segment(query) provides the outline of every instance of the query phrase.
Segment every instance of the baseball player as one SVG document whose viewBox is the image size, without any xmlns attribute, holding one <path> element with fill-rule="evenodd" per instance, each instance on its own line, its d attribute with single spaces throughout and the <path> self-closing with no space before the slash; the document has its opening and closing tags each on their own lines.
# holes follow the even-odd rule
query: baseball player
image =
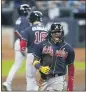
<svg viewBox="0 0 86 92">
<path fill-rule="evenodd" d="M 21 66 L 25 57 L 25 53 L 22 53 L 20 50 L 20 42 L 21 36 L 20 32 L 26 28 L 30 26 L 28 16 L 31 9 L 29 5 L 27 4 L 23 4 L 19 6 L 21 7 L 18 8 L 19 17 L 20 16 L 15 23 L 14 27 L 15 39 L 15 43 L 14 47 L 15 53 L 15 61 L 10 70 L 6 80 L 3 84 L 3 88 L 8 91 L 9 91 L 13 90 L 11 88 L 12 81 L 15 75 L 15 74 Z"/>
<path fill-rule="evenodd" d="M 62 91 L 64 87 L 64 83 L 65 75 L 67 71 L 67 67 L 65 66 L 68 66 L 68 81 L 67 90 L 69 91 L 73 91 L 73 87 L 74 73 L 74 60 L 75 56 L 73 48 L 66 42 L 65 43 L 64 36 L 64 32 L 63 28 L 61 24 L 56 22 L 51 25 L 51 28 L 45 41 L 42 42 L 37 45 L 34 50 L 34 54 L 35 58 L 34 57 L 33 67 L 34 65 L 36 69 L 38 69 L 41 74 L 41 77 L 43 80 L 44 81 L 40 87 L 40 91 L 47 91 L 52 92 L 57 91 L 55 92 L 59 91 Z"/>
<path fill-rule="evenodd" d="M 21 51 L 25 51 L 26 46 L 28 50 L 27 52 L 26 67 L 26 75 L 27 89 L 26 90 L 31 92 L 36 91 L 38 91 L 38 87 L 35 76 L 36 76 L 36 70 L 34 66 L 32 65 L 34 58 L 33 54 L 32 56 L 33 48 L 35 48 L 37 44 L 44 40 L 45 40 L 45 38 L 47 34 L 47 30 L 44 26 L 42 22 L 42 16 L 43 16 L 41 12 L 39 11 L 33 11 L 30 15 L 29 19 L 32 24 L 32 26 L 28 27 L 26 30 L 21 32 L 22 38 L 22 39 L 20 43 Z"/>
</svg>

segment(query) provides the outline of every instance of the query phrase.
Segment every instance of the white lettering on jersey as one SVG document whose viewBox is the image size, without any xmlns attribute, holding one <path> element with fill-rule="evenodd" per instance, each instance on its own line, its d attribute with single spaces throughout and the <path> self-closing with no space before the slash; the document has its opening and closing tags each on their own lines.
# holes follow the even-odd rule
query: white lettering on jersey
<svg viewBox="0 0 86 92">
<path fill-rule="evenodd" d="M 48 30 L 44 27 L 32 27 L 32 31 L 38 30 L 43 31 L 43 30 L 46 31 Z"/>
</svg>

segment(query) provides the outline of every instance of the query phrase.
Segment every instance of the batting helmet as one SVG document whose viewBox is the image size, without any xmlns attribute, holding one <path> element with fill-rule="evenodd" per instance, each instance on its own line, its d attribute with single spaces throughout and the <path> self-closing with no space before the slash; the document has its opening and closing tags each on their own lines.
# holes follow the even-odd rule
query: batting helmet
<svg viewBox="0 0 86 92">
<path fill-rule="evenodd" d="M 59 38 L 59 41 L 64 40 L 64 33 L 63 26 L 60 24 L 62 23 L 56 22 L 52 24 L 51 25 L 50 29 L 48 33 L 48 37 L 46 38 L 52 38 L 52 34 L 55 33 L 59 33 L 61 34 L 55 37 Z"/>
<path fill-rule="evenodd" d="M 28 16 L 28 14 L 31 9 L 29 5 L 27 4 L 23 4 L 19 6 L 18 10 L 18 14 L 21 16 Z"/>
<path fill-rule="evenodd" d="M 42 21 L 42 16 L 43 16 L 41 12 L 39 11 L 33 11 L 30 15 L 29 19 L 31 23 L 32 23 L 36 21 Z"/>
</svg>

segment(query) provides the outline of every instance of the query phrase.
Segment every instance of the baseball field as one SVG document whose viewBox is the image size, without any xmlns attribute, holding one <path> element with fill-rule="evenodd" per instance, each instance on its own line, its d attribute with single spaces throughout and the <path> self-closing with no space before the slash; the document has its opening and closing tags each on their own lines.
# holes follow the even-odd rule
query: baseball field
<svg viewBox="0 0 86 92">
<path fill-rule="evenodd" d="M 2 72 L 1 78 L 2 82 L 1 82 L 2 84 L 5 80 L 11 67 L 14 62 L 14 53 L 12 45 L 12 40 L 10 35 L 12 35 L 11 31 L 9 35 L 8 32 L 8 31 L 6 33 L 7 27 L 5 31 L 5 29 L 3 29 L 4 31 L 2 33 L 2 55 L 1 70 L 1 74 Z M 85 54 L 80 53 L 79 55 L 79 52 L 76 52 L 77 56 L 76 54 L 75 65 L 75 69 L 74 84 L 74 90 L 77 91 L 81 91 L 81 92 L 86 90 L 85 87 L 85 59 L 84 61 Z M 26 90 L 26 86 L 25 73 L 25 60 L 22 66 L 16 74 L 16 75 L 12 83 L 12 90 L 16 90 L 14 91 L 18 90 L 23 91 L 21 90 Z M 39 75 L 38 72 L 36 76 L 38 82 L 39 79 Z M 8 30 L 12 30 L 13 29 L 8 29 Z M 3 92 L 3 89 L 2 90 Z"/>
<path fill-rule="evenodd" d="M 85 89 L 85 64 L 86 63 L 82 62 L 75 61 L 75 72 L 74 85 L 74 89 L 77 91 L 81 91 L 79 90 L 84 91 Z M 26 85 L 25 74 L 25 60 L 22 66 L 17 73 L 13 81 L 12 85 L 12 89 L 15 90 L 25 90 Z M 13 61 L 4 60 L 3 62 L 2 60 L 2 82 L 5 81 L 6 77 L 7 76 L 10 69 L 13 63 Z M 39 75 L 39 73 L 37 76 L 38 79 Z"/>
</svg>

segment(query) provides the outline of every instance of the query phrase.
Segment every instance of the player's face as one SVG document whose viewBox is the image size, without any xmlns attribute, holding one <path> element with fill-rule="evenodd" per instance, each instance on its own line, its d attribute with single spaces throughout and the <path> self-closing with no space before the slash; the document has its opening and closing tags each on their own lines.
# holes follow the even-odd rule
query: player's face
<svg viewBox="0 0 86 92">
<path fill-rule="evenodd" d="M 60 39 L 62 31 L 58 30 L 53 31 L 51 33 L 52 39 L 56 42 L 58 42 Z"/>
</svg>

